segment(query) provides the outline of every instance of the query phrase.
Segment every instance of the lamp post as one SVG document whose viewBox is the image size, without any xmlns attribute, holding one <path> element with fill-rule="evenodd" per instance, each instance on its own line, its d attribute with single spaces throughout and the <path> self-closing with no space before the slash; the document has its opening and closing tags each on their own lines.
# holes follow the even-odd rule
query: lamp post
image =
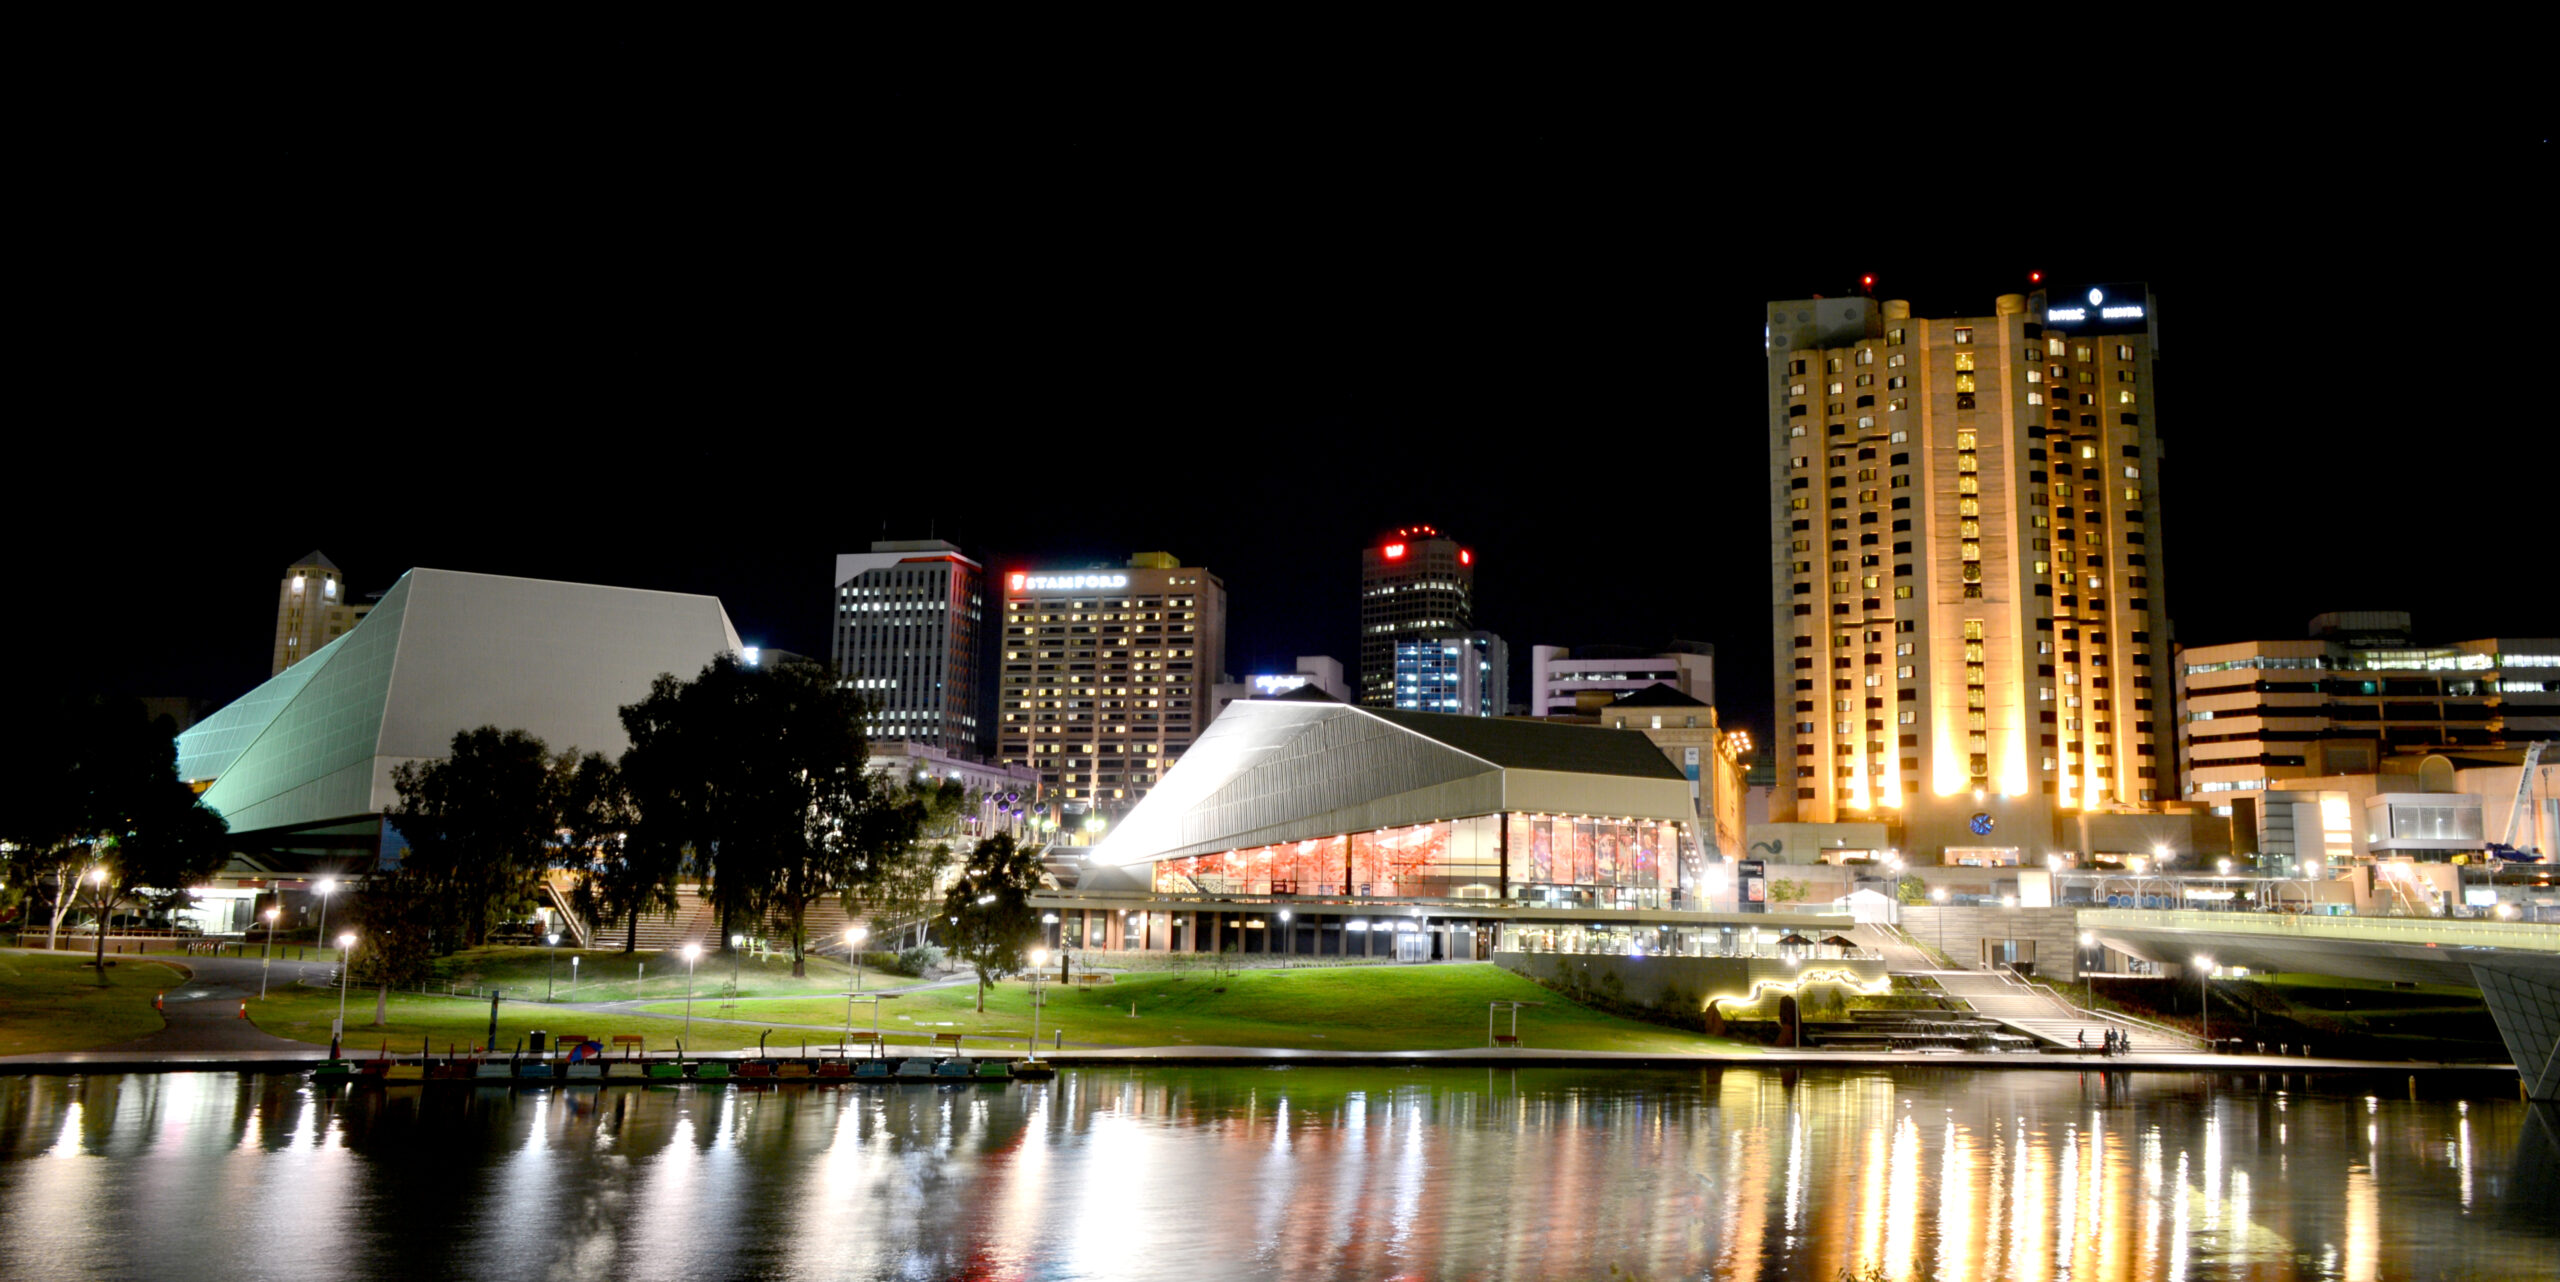
<svg viewBox="0 0 2560 1282">
<path fill-rule="evenodd" d="M 341 998 L 336 1019 L 333 1023 L 331 1059 L 339 1059 L 343 1033 L 343 1023 L 349 973 L 348 957 L 357 936 L 350 932 L 339 936 L 338 941 L 341 951 L 340 968 L 341 978 Z"/>
<path fill-rule="evenodd" d="M 688 973 L 686 989 L 686 1008 L 684 1035 L 689 1041 L 691 1012 L 693 993 L 693 977 L 701 950 L 700 944 L 688 943 L 683 950 L 683 955 L 688 964 Z"/>
<path fill-rule="evenodd" d="M 571 991 L 573 996 L 578 983 L 579 971 L 581 956 L 572 954 L 572 986 Z"/>
<path fill-rule="evenodd" d="M 1036 1060 L 1041 1008 L 1043 1004 L 1045 969 L 1048 953 L 1045 948 L 1034 948 L 1030 955 L 1030 980 L 1033 1015 L 1029 1058 Z"/>
<path fill-rule="evenodd" d="M 1933 914 L 1937 919 L 1937 937 L 1938 951 L 1944 956 L 1944 913 L 1949 894 L 1943 886 L 1931 890 L 1931 896 L 1937 911 Z"/>
<path fill-rule="evenodd" d="M 556 945 L 559 937 L 556 933 L 546 934 L 546 1001 L 553 1000 L 555 995 L 556 971 Z"/>
<path fill-rule="evenodd" d="M 859 992 L 862 987 L 862 972 L 861 945 L 867 937 L 867 927 L 857 925 L 849 928 L 846 933 L 850 961 L 853 965 L 855 980 L 854 991 Z M 850 1004 L 849 1002 L 848 1021 L 848 1036 L 850 1028 Z"/>
<path fill-rule="evenodd" d="M 2200 1019 L 2208 1054 L 2212 1053 L 2213 1042 L 2210 1036 L 2210 982 L 2213 966 L 2212 958 L 2200 955 L 2195 958 L 2199 969 L 2200 991 Z"/>
<path fill-rule="evenodd" d="M 733 959 L 733 979 L 731 989 L 732 1000 L 737 995 L 741 981 L 742 953 L 746 938 L 742 933 L 732 935 L 729 941 Z"/>
<path fill-rule="evenodd" d="M 313 887 L 319 897 L 320 905 L 315 931 L 315 941 L 327 939 L 325 927 L 328 897 L 336 888 L 337 883 L 332 878 L 324 878 Z"/>
<path fill-rule="evenodd" d="M 265 947 L 262 951 L 261 986 L 260 997 L 262 1001 L 267 997 L 268 987 L 268 976 L 274 941 L 274 932 L 280 912 L 280 908 L 270 907 L 264 914 L 270 930 Z"/>
</svg>

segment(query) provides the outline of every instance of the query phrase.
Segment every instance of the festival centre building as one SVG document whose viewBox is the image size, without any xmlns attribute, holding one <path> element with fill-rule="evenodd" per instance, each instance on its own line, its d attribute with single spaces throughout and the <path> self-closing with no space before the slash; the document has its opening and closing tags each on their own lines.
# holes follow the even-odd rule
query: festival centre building
<svg viewBox="0 0 2560 1282">
<path fill-rule="evenodd" d="M 617 756 L 628 746 L 618 709 L 643 698 L 661 672 L 689 679 L 719 654 L 741 651 L 738 635 L 715 597 L 418 568 L 407 572 L 353 628 L 179 735 L 177 770 L 229 824 L 234 857 L 212 887 L 197 892 L 202 928 L 214 933 L 243 929 L 255 891 L 309 891 L 314 878 L 364 873 L 395 859 L 404 844 L 384 817 L 398 803 L 392 772 L 402 764 L 447 756 L 455 733 L 484 725 L 529 731 L 555 752 L 574 748 Z"/>
<path fill-rule="evenodd" d="M 1497 951 L 1728 952 L 1737 922 L 1731 864 L 1702 850 L 1688 780 L 1645 735 L 1588 727 L 1362 707 L 1296 697 L 1232 703 L 1154 789 L 1092 851 L 1074 891 L 1036 894 L 1050 945 L 1071 948 L 1481 959 Z"/>
</svg>

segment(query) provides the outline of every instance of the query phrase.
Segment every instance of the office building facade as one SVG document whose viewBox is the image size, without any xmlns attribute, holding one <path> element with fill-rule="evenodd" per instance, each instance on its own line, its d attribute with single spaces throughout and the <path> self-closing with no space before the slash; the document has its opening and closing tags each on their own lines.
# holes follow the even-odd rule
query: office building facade
<svg viewBox="0 0 2560 1282">
<path fill-rule="evenodd" d="M 1658 652 L 1611 646 L 1562 647 L 1541 645 L 1532 648 L 1528 715 L 1539 717 L 1583 714 L 1605 706 L 1623 696 L 1663 683 L 1704 705 L 1714 704 L 1714 648 L 1709 644 L 1675 640 Z"/>
<path fill-rule="evenodd" d="M 2458 758 L 2560 738 L 2560 638 L 2503 637 L 2433 644 L 2412 643 L 2407 613 L 2361 612 L 2319 615 L 2305 639 L 2249 641 L 2184 649 L 2178 656 L 2178 756 L 2185 797 L 2223 811 L 2283 780 L 2374 773 L 2390 769 L 2394 760 L 2439 753 Z"/>
<path fill-rule="evenodd" d="M 1473 551 L 1428 525 L 1400 528 L 1364 547 L 1361 553 L 1359 695 L 1362 706 L 1396 707 L 1395 645 L 1403 640 L 1473 631 Z"/>
<path fill-rule="evenodd" d="M 924 745 L 952 755 L 983 759 L 992 745 L 991 723 L 983 712 L 981 690 L 987 587 L 983 568 L 947 541 L 874 541 L 866 552 L 836 557 L 832 659 L 839 683 L 861 695 L 866 707 L 865 731 L 873 741 Z"/>
<path fill-rule="evenodd" d="M 1770 303 L 1766 352 L 1778 764 L 1775 822 L 1885 821 L 1902 825 L 1917 856 L 2003 863 L 2045 849 L 2065 812 L 2143 808 L 2178 796 L 2170 744 L 2171 644 L 2160 564 L 2154 306 L 2140 285 L 2000 296 L 1989 315 L 1921 318 L 1903 301 L 1812 299 Z"/>
<path fill-rule="evenodd" d="M 317 549 L 288 568 L 280 582 L 271 669 L 271 677 L 318 651 L 354 627 L 372 607 L 350 601 L 348 587 L 339 568 Z"/>
<path fill-rule="evenodd" d="M 1483 630 L 1401 640 L 1394 647 L 1394 706 L 1403 709 L 1485 717 L 1503 716 L 1508 711 L 1508 648 L 1500 637 Z"/>
<path fill-rule="evenodd" d="M 1341 662 L 1329 656 L 1297 656 L 1290 672 L 1250 672 L 1240 681 L 1220 683 L 1213 688 L 1210 716 L 1212 720 L 1229 705 L 1244 699 L 1285 697 L 1311 687 L 1336 702 L 1351 703 L 1352 698 Z"/>
<path fill-rule="evenodd" d="M 1210 717 L 1209 698 L 1221 676 L 1225 652 L 1226 602 L 1222 580 L 1203 568 L 1184 566 L 1170 553 L 1137 553 L 1123 568 L 1018 570 L 1004 575 L 1003 633 L 1000 639 L 999 761 L 1037 772 L 1043 795 L 1075 814 L 1112 816 L 1143 798 L 1191 745 Z"/>
</svg>

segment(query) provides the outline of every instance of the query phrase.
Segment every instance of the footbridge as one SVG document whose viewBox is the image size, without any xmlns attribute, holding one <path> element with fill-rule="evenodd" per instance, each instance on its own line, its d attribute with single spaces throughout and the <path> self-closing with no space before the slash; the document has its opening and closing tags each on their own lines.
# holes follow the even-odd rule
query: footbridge
<svg viewBox="0 0 2560 1282">
<path fill-rule="evenodd" d="M 2260 914 L 2173 910 L 2090 909 L 2076 915 L 2080 929 L 2111 948 L 2158 963 L 2188 966 L 2199 956 L 2209 956 L 2215 965 L 2310 973 L 2378 981 L 2430 983 L 2478 988 L 2533 1100 L 2560 1101 L 2560 926 L 2443 919 Z"/>
</svg>

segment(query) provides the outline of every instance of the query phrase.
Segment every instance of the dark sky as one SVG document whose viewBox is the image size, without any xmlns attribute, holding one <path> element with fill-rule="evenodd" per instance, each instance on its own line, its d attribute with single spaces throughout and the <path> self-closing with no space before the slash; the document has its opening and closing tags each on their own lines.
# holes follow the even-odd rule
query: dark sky
<svg viewBox="0 0 2560 1282">
<path fill-rule="evenodd" d="M 1073 565 L 1162 548 L 1221 573 L 1231 591 L 1231 670 L 1353 652 L 1357 548 L 1384 527 L 1427 521 L 1477 549 L 1480 625 L 1530 643 L 1712 641 L 1728 720 L 1768 730 L 1762 300 L 1850 292 L 1864 271 L 1924 312 L 1981 311 L 2036 269 L 2057 280 L 2150 281 L 2160 304 L 2166 579 L 2176 633 L 2189 644 L 2291 634 L 2325 608 L 2408 608 L 2431 637 L 2560 630 L 2546 576 L 2556 421 L 2548 401 L 2551 148 L 2536 130 L 2411 141 L 2380 128 L 2296 136 L 2283 122 L 2067 144 L 2026 134 L 1848 181 L 1861 162 L 1726 127 L 1721 108 L 1582 116 L 1463 104 L 1323 115 L 1137 100 L 1104 106 L 889 95 L 795 116 L 804 123 L 605 111 L 161 124 L 78 161 L 54 217 L 71 271 L 42 296 L 45 336 L 22 355 L 5 583 L 22 660 L 77 686 L 230 699 L 265 677 L 278 572 L 316 546 L 372 591 L 415 564 L 718 594 L 746 639 L 823 655 L 832 557 L 882 535 L 952 537 L 995 569 Z"/>
</svg>

